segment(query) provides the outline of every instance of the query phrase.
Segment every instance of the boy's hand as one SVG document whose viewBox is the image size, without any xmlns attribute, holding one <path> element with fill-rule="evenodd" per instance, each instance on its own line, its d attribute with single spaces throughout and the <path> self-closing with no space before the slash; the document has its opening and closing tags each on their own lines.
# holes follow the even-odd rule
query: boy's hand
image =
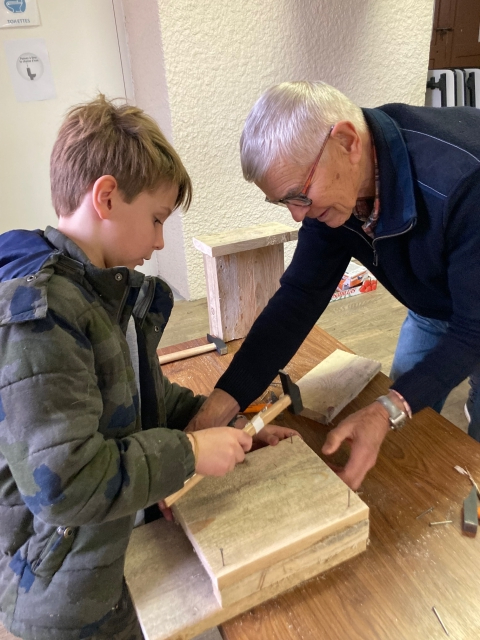
<svg viewBox="0 0 480 640">
<path fill-rule="evenodd" d="M 196 473 L 203 475 L 223 476 L 234 468 L 236 464 L 243 462 L 246 452 L 250 450 L 252 446 L 252 437 L 243 431 L 226 427 L 216 427 L 197 431 L 193 434 L 188 434 L 190 438 L 194 438 L 196 442 Z"/>
<path fill-rule="evenodd" d="M 196 456 L 195 472 L 202 475 L 222 476 L 233 469 L 238 463 L 243 462 L 246 452 L 252 448 L 252 437 L 242 430 L 233 429 L 229 427 L 218 427 L 197 431 L 193 434 L 187 434 L 193 446 L 192 437 L 196 442 L 195 452 Z M 166 520 L 173 521 L 172 509 L 167 508 L 164 501 L 159 501 L 158 505 Z"/>
</svg>

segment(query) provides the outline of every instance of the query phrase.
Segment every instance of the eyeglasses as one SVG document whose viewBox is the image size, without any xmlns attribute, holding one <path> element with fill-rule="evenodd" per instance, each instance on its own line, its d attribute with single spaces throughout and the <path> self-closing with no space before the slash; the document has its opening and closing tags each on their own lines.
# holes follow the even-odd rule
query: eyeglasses
<svg viewBox="0 0 480 640">
<path fill-rule="evenodd" d="M 312 205 L 312 200 L 306 196 L 307 194 L 312 182 L 317 166 L 326 146 L 331 133 L 335 125 L 332 125 L 322 145 L 319 153 L 316 158 L 303 188 L 300 193 L 294 196 L 288 196 L 279 200 L 273 201 L 266 197 L 265 201 L 269 203 L 285 207 L 289 205 L 304 207 L 308 207 Z"/>
</svg>

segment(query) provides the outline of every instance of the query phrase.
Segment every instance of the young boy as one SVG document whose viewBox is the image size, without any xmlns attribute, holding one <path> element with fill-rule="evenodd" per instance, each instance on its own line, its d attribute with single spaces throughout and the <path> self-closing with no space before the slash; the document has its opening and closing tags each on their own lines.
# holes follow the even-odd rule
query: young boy
<svg viewBox="0 0 480 640">
<path fill-rule="evenodd" d="M 195 470 L 201 474 L 222 475 L 239 463 L 251 446 L 251 438 L 241 430 L 222 427 L 189 434 L 182 432 L 205 399 L 163 378 L 155 352 L 172 307 L 172 292 L 161 279 L 146 277 L 133 269 L 163 246 L 163 225 L 176 207 L 190 205 L 192 185 L 181 160 L 153 121 L 135 106 L 115 106 L 101 96 L 93 102 L 71 109 L 62 125 L 51 158 L 52 201 L 59 219 L 58 230 L 48 227 L 45 232 L 12 231 L 0 236 L 0 608 L 5 626 L 24 640 L 75 640 L 83 638 L 136 640 L 143 637 L 123 579 L 124 557 L 137 513 L 178 490 Z"/>
</svg>

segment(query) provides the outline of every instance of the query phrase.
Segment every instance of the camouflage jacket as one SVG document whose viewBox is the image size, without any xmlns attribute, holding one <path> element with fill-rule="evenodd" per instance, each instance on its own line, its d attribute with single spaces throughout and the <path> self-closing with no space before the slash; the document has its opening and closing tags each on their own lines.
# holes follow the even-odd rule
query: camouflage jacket
<svg viewBox="0 0 480 640">
<path fill-rule="evenodd" d="M 102 270 L 92 265 L 78 246 L 54 228 L 41 232 L 13 231 L 0 236 L 0 607 L 4 623 L 14 634 L 30 640 L 66 640 L 90 637 L 105 622 L 121 596 L 125 553 L 137 511 L 177 491 L 194 471 L 193 451 L 183 429 L 205 399 L 163 378 L 155 352 L 172 307 L 172 293 L 164 282 L 123 267 Z M 143 339 L 144 359 L 153 400 L 142 425 L 136 381 L 125 336 L 126 327 L 132 312 Z"/>
</svg>

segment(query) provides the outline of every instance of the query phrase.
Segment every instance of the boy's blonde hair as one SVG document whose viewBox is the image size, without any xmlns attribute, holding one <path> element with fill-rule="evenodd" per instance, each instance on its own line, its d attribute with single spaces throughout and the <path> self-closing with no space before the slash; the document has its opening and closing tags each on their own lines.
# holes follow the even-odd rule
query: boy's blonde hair
<svg viewBox="0 0 480 640">
<path fill-rule="evenodd" d="M 60 129 L 51 155 L 50 168 L 52 202 L 58 216 L 68 216 L 78 208 L 91 185 L 102 175 L 113 175 L 126 202 L 131 203 L 141 192 L 158 188 L 164 183 L 178 186 L 178 195 L 175 205 L 188 209 L 192 196 L 192 187 L 190 178 L 178 155 L 162 133 L 154 120 L 137 107 L 125 104 L 117 106 L 100 94 L 96 99 L 88 103 L 75 106 L 70 109 Z"/>
</svg>

